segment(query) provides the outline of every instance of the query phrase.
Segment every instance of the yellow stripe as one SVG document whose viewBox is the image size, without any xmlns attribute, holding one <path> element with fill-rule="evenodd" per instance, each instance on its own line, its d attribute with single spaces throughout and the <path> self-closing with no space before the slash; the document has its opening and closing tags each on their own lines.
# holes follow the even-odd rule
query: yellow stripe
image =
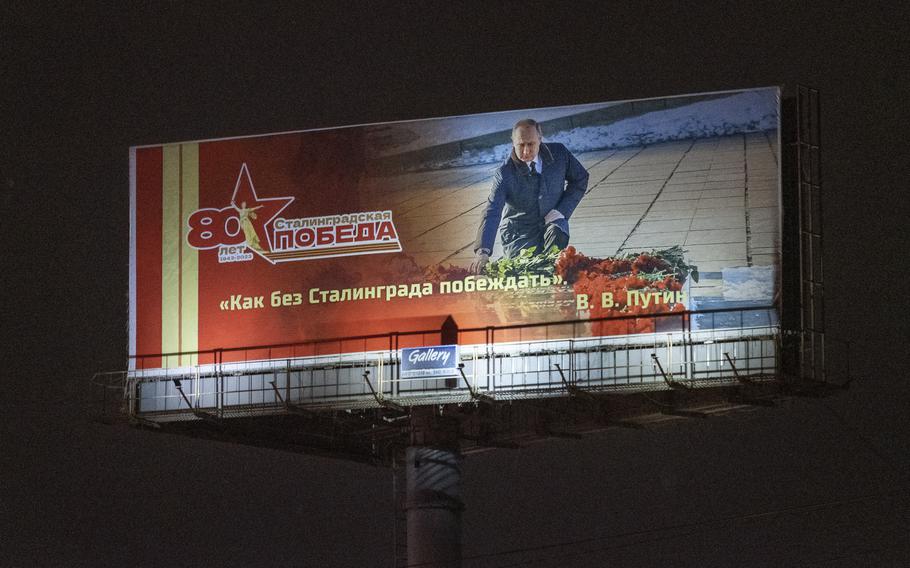
<svg viewBox="0 0 910 568">
<path fill-rule="evenodd" d="M 167 353 L 194 351 L 198 349 L 198 252 L 186 244 L 187 219 L 198 207 L 198 144 L 167 146 L 163 147 L 162 228 L 162 352 Z M 197 355 L 167 357 L 162 363 L 165 368 L 197 364 Z"/>
<path fill-rule="evenodd" d="M 182 149 L 182 203 L 181 240 L 182 251 L 181 258 L 181 334 L 181 352 L 197 351 L 198 347 L 198 251 L 187 244 L 186 235 L 188 229 L 187 220 L 190 215 L 199 208 L 199 181 L 198 144 L 183 144 Z M 194 354 L 181 357 L 181 365 L 198 365 L 198 356 Z"/>
<path fill-rule="evenodd" d="M 180 311 L 180 263 L 181 243 L 180 186 L 181 182 L 180 169 L 180 147 L 176 145 L 163 147 L 162 226 L 162 353 L 180 352 L 179 333 Z M 169 357 L 162 361 L 163 367 L 174 367 L 179 365 L 179 357 Z"/>
</svg>

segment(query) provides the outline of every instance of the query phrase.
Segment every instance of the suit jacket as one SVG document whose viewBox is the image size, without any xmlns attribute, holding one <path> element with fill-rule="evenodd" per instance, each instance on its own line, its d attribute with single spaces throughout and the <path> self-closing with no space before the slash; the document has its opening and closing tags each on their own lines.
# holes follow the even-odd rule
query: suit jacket
<svg viewBox="0 0 910 568">
<path fill-rule="evenodd" d="M 539 196 L 533 196 L 521 191 L 520 176 L 530 176 L 529 170 L 525 164 L 518 159 L 513 150 L 510 156 L 496 171 L 493 184 L 474 244 L 474 252 L 481 248 L 492 250 L 498 228 L 502 229 L 504 235 L 524 231 L 530 218 L 542 225 L 544 216 L 553 208 L 565 216 L 554 223 L 568 235 L 569 231 L 568 221 L 587 189 L 588 173 L 577 159 L 560 143 L 541 144 L 540 152 L 542 167 Z"/>
</svg>

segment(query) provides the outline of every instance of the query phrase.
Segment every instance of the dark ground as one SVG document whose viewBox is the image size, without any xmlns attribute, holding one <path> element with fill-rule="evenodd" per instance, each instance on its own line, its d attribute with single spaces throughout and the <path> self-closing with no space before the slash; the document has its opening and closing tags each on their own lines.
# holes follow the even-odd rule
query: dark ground
<svg viewBox="0 0 910 568">
<path fill-rule="evenodd" d="M 351 463 L 163 435 L 90 422 L 86 397 L 90 373 L 125 366 L 129 145 L 802 82 L 821 90 L 828 324 L 831 339 L 853 341 L 855 380 L 848 391 L 824 400 L 803 399 L 732 418 L 685 422 L 651 431 L 612 431 L 572 442 L 563 440 L 472 456 L 465 462 L 465 566 L 904 566 L 909 565 L 910 393 L 905 370 L 907 213 L 906 94 L 907 9 L 815 4 L 806 8 L 703 3 L 664 9 L 657 3 L 613 3 L 598 10 L 552 2 L 499 4 L 494 13 L 451 3 L 372 5 L 332 3 L 276 8 L 262 4 L 211 6 L 155 3 L 130 12 L 100 5 L 82 8 L 24 4 L 0 7 L 2 174 L 2 389 L 0 393 L 0 566 L 246 565 L 389 566 L 392 549 L 391 483 L 388 471 Z"/>
</svg>

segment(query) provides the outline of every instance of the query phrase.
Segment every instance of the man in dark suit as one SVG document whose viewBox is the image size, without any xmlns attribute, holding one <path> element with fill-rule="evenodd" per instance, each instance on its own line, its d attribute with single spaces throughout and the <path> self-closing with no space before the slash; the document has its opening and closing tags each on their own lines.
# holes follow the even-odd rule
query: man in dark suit
<svg viewBox="0 0 910 568">
<path fill-rule="evenodd" d="M 471 266 L 472 271 L 479 275 L 489 260 L 498 227 L 505 258 L 516 257 L 521 250 L 534 247 L 536 253 L 547 251 L 554 245 L 563 250 L 568 245 L 569 235 L 568 220 L 587 190 L 588 172 L 562 143 L 542 143 L 541 125 L 532 119 L 523 119 L 515 124 L 512 131 L 513 148 L 510 157 L 497 169 L 488 202 L 479 227 L 474 245 L 475 258 Z"/>
</svg>

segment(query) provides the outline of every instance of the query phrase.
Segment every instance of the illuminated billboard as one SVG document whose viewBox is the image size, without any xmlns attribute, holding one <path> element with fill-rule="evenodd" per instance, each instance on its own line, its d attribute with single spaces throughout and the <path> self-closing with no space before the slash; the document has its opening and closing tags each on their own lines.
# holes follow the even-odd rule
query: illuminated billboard
<svg viewBox="0 0 910 568">
<path fill-rule="evenodd" d="M 572 330 L 588 337 L 661 331 L 652 314 L 676 313 L 697 329 L 728 327 L 723 308 L 770 308 L 747 317 L 776 318 L 780 260 L 780 197 L 779 90 L 767 88 L 664 98 L 579 105 L 139 147 L 131 151 L 130 355 L 182 353 L 431 329 L 451 315 L 461 329 L 553 322 L 591 321 Z M 194 364 L 191 357 L 141 359 L 144 367 Z"/>
</svg>

